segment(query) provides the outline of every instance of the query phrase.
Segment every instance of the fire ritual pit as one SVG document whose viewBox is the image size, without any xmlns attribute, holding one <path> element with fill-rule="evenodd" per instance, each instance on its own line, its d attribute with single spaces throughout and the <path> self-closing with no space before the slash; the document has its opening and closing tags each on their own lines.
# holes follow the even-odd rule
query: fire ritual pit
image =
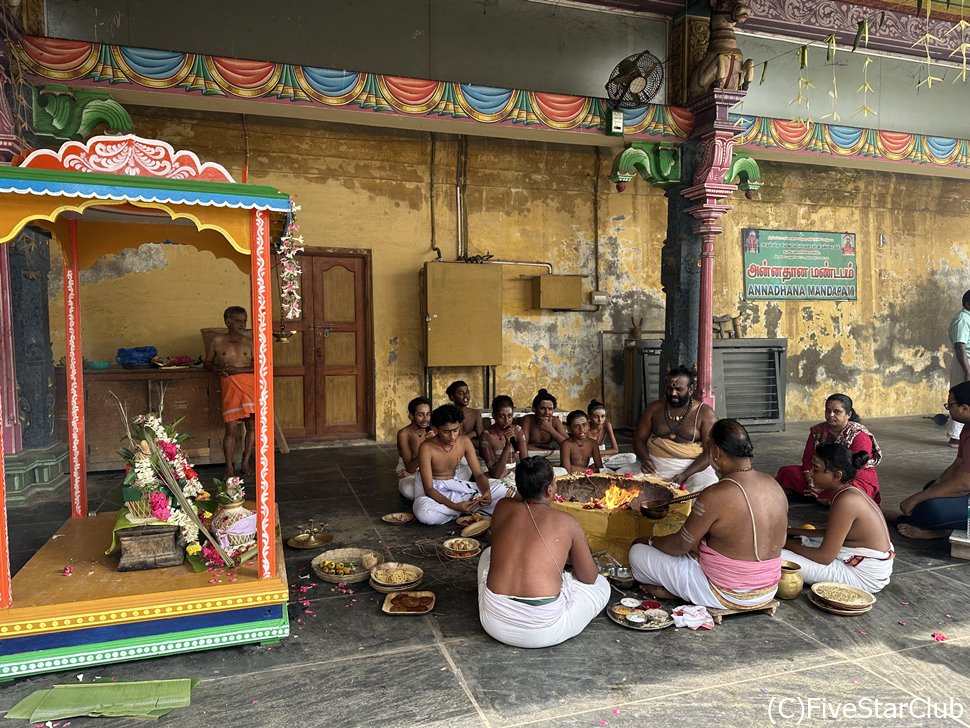
<svg viewBox="0 0 970 728">
<path fill-rule="evenodd" d="M 679 486 L 654 476 L 629 477 L 612 474 L 565 475 L 557 478 L 558 495 L 564 500 L 552 502 L 552 507 L 571 514 L 578 520 L 584 531 L 592 552 L 607 551 L 620 563 L 628 565 L 628 552 L 633 540 L 639 537 L 670 534 L 679 530 L 690 511 L 692 501 L 671 505 L 666 516 L 658 521 L 645 518 L 640 512 L 639 505 L 686 494 Z"/>
</svg>

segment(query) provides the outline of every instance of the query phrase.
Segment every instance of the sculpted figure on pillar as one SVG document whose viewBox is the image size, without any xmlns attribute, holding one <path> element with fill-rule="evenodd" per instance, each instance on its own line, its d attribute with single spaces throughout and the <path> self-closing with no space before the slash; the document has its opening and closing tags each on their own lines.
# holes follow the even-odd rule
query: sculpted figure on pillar
<svg viewBox="0 0 970 728">
<path fill-rule="evenodd" d="M 747 90 L 753 76 L 753 63 L 751 59 L 743 59 L 743 54 L 738 46 L 734 31 L 735 25 L 742 23 L 750 16 L 750 8 L 740 0 L 710 0 L 711 9 L 710 30 L 707 49 L 699 64 L 693 69 L 688 86 L 688 101 L 702 96 L 714 88 Z"/>
</svg>

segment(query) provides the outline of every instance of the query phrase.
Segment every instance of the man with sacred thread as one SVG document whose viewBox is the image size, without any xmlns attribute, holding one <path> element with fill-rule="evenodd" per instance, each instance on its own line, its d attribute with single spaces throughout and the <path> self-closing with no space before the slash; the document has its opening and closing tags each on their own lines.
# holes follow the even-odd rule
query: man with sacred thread
<svg viewBox="0 0 970 728">
<path fill-rule="evenodd" d="M 617 471 L 621 473 L 650 474 L 684 485 L 690 493 L 702 490 L 718 480 L 703 446 L 717 417 L 711 407 L 694 399 L 695 385 L 693 373 L 685 367 L 679 366 L 670 370 L 665 379 L 665 396 L 651 403 L 644 409 L 635 432 L 633 444 L 638 461 Z"/>
</svg>

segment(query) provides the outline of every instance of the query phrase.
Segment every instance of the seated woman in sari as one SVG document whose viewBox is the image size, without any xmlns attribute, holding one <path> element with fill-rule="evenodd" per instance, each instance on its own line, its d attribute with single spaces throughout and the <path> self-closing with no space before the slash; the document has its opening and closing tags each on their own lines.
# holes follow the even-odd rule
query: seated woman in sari
<svg viewBox="0 0 970 728">
<path fill-rule="evenodd" d="M 522 459 L 516 470 L 516 484 L 521 499 L 505 498 L 496 506 L 491 523 L 491 546 L 482 553 L 478 568 L 479 614 L 483 629 L 496 640 L 515 647 L 536 648 L 558 644 L 579 634 L 606 605 L 611 591 L 609 584 L 599 573 L 582 528 L 573 516 L 549 507 L 557 488 L 548 459 L 534 456 Z M 572 574 L 563 572 L 567 560 L 573 565 Z"/>
<path fill-rule="evenodd" d="M 652 592 L 661 599 L 673 595 L 699 606 L 723 609 L 758 609 L 773 599 L 781 576 L 781 550 L 785 542 L 788 505 L 783 492 L 769 475 L 754 470 L 751 461 L 753 450 L 748 434 L 740 423 L 732 419 L 722 419 L 713 424 L 705 448 L 720 476 L 719 481 L 703 490 L 692 507 L 689 517 L 678 532 L 665 536 L 636 539 L 629 553 L 631 568 L 637 581 L 653 587 Z M 699 554 L 696 559 L 691 553 L 696 550 Z"/>
<path fill-rule="evenodd" d="M 828 522 L 824 530 L 788 529 L 789 539 L 781 555 L 783 559 L 798 563 L 805 583 L 836 582 L 860 588 L 870 593 L 878 592 L 888 585 L 893 568 L 894 550 L 883 514 L 871 498 L 853 483 L 857 470 L 869 460 L 868 452 L 852 453 L 845 445 L 826 443 L 817 447 L 812 463 L 812 476 L 816 488 L 831 494 Z"/>
<path fill-rule="evenodd" d="M 882 458 L 881 450 L 872 433 L 864 426 L 853 407 L 852 399 L 844 394 L 836 393 L 827 398 L 825 405 L 825 421 L 810 428 L 801 465 L 783 466 L 776 475 L 776 481 L 788 492 L 814 497 L 821 503 L 829 503 L 832 496 L 831 491 L 819 491 L 813 487 L 812 474 L 812 459 L 817 447 L 825 443 L 834 443 L 846 446 L 852 453 L 867 452 L 871 457 L 857 472 L 853 485 L 862 490 L 877 504 L 881 502 L 878 478 L 875 468 Z"/>
</svg>

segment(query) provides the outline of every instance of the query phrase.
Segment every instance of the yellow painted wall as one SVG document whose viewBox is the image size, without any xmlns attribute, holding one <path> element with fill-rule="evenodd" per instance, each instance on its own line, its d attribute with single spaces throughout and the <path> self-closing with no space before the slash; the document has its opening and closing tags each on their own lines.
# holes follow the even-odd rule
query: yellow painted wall
<svg viewBox="0 0 970 728">
<path fill-rule="evenodd" d="M 195 151 L 202 159 L 220 162 L 240 180 L 248 144 L 249 181 L 288 191 L 303 208 L 299 220 L 309 247 L 368 249 L 372 251 L 376 437 L 386 443 L 406 421 L 406 402 L 423 390 L 422 316 L 417 273 L 433 257 L 430 200 L 434 201 L 435 241 L 445 260 L 454 260 L 457 252 L 455 201 L 457 138 L 440 134 L 435 145 L 433 182 L 430 134 L 308 122 L 248 118 L 246 134 L 239 117 L 144 109 L 134 118 L 135 132 Z M 666 203 L 661 191 L 642 185 L 619 196 L 606 181 L 612 158 L 585 147 L 470 138 L 467 165 L 468 254 L 522 261 L 551 261 L 556 273 L 583 274 L 586 296 L 595 284 L 594 200 L 599 177 L 600 288 L 611 293 L 612 304 L 597 311 L 567 312 L 539 311 L 531 307 L 531 279 L 543 268 L 504 266 L 504 365 L 497 369 L 498 392 L 510 394 L 519 406 L 527 406 L 541 385 L 557 395 L 561 409 L 583 407 L 601 393 L 599 331 L 628 331 L 631 315 L 644 318 L 644 329 L 663 328 L 663 304 L 657 262 L 666 227 Z M 181 247 L 164 246 L 166 269 L 118 275 L 117 270 L 95 283 L 82 285 L 85 356 L 109 359 L 118 346 L 155 343 L 163 354 L 196 353 L 184 350 L 202 326 L 219 324 L 224 306 L 241 301 L 248 308 L 247 279 L 229 264 Z M 605 335 L 606 401 L 621 424 L 622 335 Z M 453 378 L 465 378 L 472 387 L 474 405 L 483 405 L 480 369 L 444 369 L 434 372 L 435 404 L 444 403 L 444 389 Z M 57 357 L 63 352 L 62 301 L 51 311 Z M 469 292 L 467 297 L 488 300 L 488 292 Z"/>
<path fill-rule="evenodd" d="M 162 357 L 182 355 L 201 356 L 204 352 L 200 328 L 223 326 L 222 313 L 230 305 L 241 305 L 250 310 L 250 280 L 229 260 L 215 258 L 211 253 L 198 251 L 187 245 L 149 245 L 154 251 L 141 250 L 140 263 L 130 262 L 126 268 L 119 265 L 118 256 L 104 256 L 90 269 L 81 271 L 82 352 L 87 359 L 114 361 L 117 348 L 154 345 Z M 64 355 L 64 303 L 62 293 L 57 293 L 50 305 L 51 334 L 55 361 Z M 51 245 L 52 269 L 58 277 L 63 265 L 59 246 Z M 142 272 L 130 272 L 137 267 L 148 268 Z"/>
<path fill-rule="evenodd" d="M 761 162 L 765 185 L 754 201 L 732 196 L 733 209 L 724 219 L 724 234 L 717 244 L 714 313 L 741 314 L 743 336 L 788 337 L 788 385 L 786 415 L 790 419 L 821 419 L 825 397 L 838 390 L 850 394 L 863 417 L 940 412 L 948 385 L 948 323 L 961 306 L 962 293 L 970 287 L 970 228 L 970 182 L 857 170 Z M 847 231 L 857 233 L 858 300 L 853 302 L 743 301 L 741 229 L 745 227 L 792 230 Z"/>
<path fill-rule="evenodd" d="M 740 314 L 744 336 L 789 338 L 787 419 L 818 418 L 825 395 L 845 390 L 865 416 L 937 412 L 946 388 L 946 327 L 967 287 L 970 183 L 936 178 L 776 163 L 761 163 L 766 184 L 755 201 L 734 195 L 716 251 L 714 313 Z M 541 267 L 503 267 L 504 364 L 497 369 L 498 392 L 511 394 L 518 406 L 527 407 L 539 386 L 549 388 L 567 411 L 600 396 L 602 365 L 608 404 L 615 423 L 626 424 L 622 409 L 622 335 L 599 333 L 628 331 L 631 316 L 644 317 L 644 329 L 663 329 L 663 295 L 659 285 L 658 256 L 666 228 L 666 200 L 661 192 L 637 181 L 619 195 L 606 180 L 611 159 L 585 147 L 470 138 L 467 169 L 468 253 L 510 260 L 551 262 L 556 273 L 583 275 L 586 295 L 596 284 L 594 216 L 599 220 L 599 288 L 609 293 L 612 304 L 597 311 L 552 312 L 532 308 L 532 276 L 545 272 Z M 431 140 L 429 134 L 338 125 L 249 118 L 249 179 L 290 192 L 303 207 L 300 220 L 310 247 L 372 250 L 376 439 L 387 443 L 405 420 L 406 402 L 423 390 L 422 316 L 417 273 L 432 258 L 431 199 L 434 203 L 434 241 L 447 261 L 457 255 L 455 202 L 457 137 L 439 135 L 435 144 L 433 182 Z M 161 246 L 164 266 L 141 272 L 119 261 L 91 270 L 96 280 L 82 285 L 84 353 L 89 358 L 112 358 L 116 347 L 155 343 L 163 355 L 201 353 L 199 327 L 219 325 L 224 307 L 238 302 L 249 308 L 248 278 L 229 263 L 184 246 Z M 740 231 L 742 227 L 849 231 L 858 234 L 858 302 L 743 302 Z M 238 117 L 147 110 L 134 120 L 138 134 L 161 138 L 223 164 L 240 179 L 248 142 Z M 435 404 L 443 402 L 446 384 L 459 377 L 470 382 L 475 405 L 483 405 L 480 369 L 437 369 L 434 375 Z M 50 308 L 56 357 L 63 353 L 63 309 L 59 295 Z M 489 292 L 469 291 L 456 305 L 489 301 Z"/>
</svg>

